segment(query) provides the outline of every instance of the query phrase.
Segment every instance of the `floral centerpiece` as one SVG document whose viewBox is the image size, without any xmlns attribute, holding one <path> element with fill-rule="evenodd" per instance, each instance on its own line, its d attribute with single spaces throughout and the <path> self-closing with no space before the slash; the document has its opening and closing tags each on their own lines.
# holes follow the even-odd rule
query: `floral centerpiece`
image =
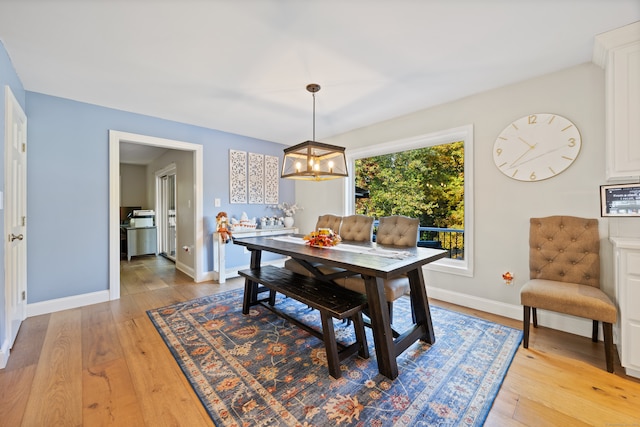
<svg viewBox="0 0 640 427">
<path fill-rule="evenodd" d="M 318 230 L 310 233 L 303 238 L 310 246 L 321 247 L 329 247 L 338 245 L 341 241 L 341 237 L 332 230 L 328 228 L 322 228 Z"/>
</svg>

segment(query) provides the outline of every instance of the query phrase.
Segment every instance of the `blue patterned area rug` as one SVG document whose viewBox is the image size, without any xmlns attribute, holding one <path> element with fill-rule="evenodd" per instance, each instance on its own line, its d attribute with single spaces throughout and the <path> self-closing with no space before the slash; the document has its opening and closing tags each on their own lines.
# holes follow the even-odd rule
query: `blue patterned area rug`
<svg viewBox="0 0 640 427">
<path fill-rule="evenodd" d="M 337 380 L 329 376 L 323 342 L 260 306 L 253 307 L 247 317 L 242 314 L 242 291 L 236 290 L 148 311 L 150 317 L 216 425 L 223 426 L 325 426 L 329 425 L 366 426 L 481 426 L 486 418 L 522 338 L 522 331 L 434 306 L 431 309 L 436 338 L 436 344 L 415 343 L 398 358 L 399 377 L 392 381 L 378 373 L 371 331 L 367 328 L 371 357 L 366 360 L 355 355 L 341 362 L 342 378 Z M 279 298 L 276 304 L 283 310 L 308 324 L 320 325 L 319 313 L 289 298 Z M 411 319 L 408 298 L 394 303 L 395 328 L 402 331 L 402 319 Z M 338 340 L 347 344 L 354 341 L 353 328 L 336 320 L 336 335 Z"/>
</svg>

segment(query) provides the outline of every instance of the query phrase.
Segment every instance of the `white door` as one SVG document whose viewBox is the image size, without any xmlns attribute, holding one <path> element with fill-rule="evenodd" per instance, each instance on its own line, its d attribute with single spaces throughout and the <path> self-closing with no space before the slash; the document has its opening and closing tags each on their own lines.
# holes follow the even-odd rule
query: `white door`
<svg viewBox="0 0 640 427">
<path fill-rule="evenodd" d="M 9 348 L 13 345 L 22 321 L 26 318 L 26 300 L 27 266 L 26 247 L 27 249 L 26 206 L 27 195 L 26 178 L 27 163 L 26 154 L 26 136 L 27 122 L 25 114 L 8 86 L 5 86 L 5 104 L 6 108 L 5 123 L 5 196 L 4 200 L 6 237 L 5 244 L 5 275 L 7 330 L 7 337 L 10 343 Z"/>
</svg>

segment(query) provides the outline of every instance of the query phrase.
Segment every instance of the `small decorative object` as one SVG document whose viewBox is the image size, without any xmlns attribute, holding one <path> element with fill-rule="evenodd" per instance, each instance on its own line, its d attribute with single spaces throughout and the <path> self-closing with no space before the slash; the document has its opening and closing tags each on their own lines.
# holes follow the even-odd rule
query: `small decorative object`
<svg viewBox="0 0 640 427">
<path fill-rule="evenodd" d="M 258 225 L 255 218 L 250 220 L 244 211 L 241 216 L 239 221 L 234 219 L 231 220 L 233 227 L 234 231 L 247 230 L 255 230 Z"/>
<path fill-rule="evenodd" d="M 264 229 L 279 229 L 283 228 L 283 218 L 271 217 L 261 217 L 259 223 L 259 227 L 257 228 Z"/>
<path fill-rule="evenodd" d="M 341 237 L 329 228 L 321 228 L 316 231 L 310 233 L 303 238 L 310 246 L 319 247 L 329 247 L 338 245 L 341 241 Z"/>
<path fill-rule="evenodd" d="M 507 285 L 511 285 L 514 278 L 514 276 L 509 272 L 507 272 L 502 275 L 502 277 L 503 279 Z"/>
<path fill-rule="evenodd" d="M 217 225 L 217 232 L 219 233 L 222 240 L 225 244 L 229 242 L 232 237 L 232 233 L 229 229 L 228 218 L 226 212 L 219 212 L 216 217 Z"/>
<path fill-rule="evenodd" d="M 288 228 L 293 226 L 294 222 L 294 218 L 293 217 L 298 210 L 302 210 L 303 208 L 294 203 L 295 204 L 284 202 L 277 205 L 271 206 L 269 208 L 280 210 L 284 216 L 284 221 L 283 219 L 284 226 Z"/>
</svg>

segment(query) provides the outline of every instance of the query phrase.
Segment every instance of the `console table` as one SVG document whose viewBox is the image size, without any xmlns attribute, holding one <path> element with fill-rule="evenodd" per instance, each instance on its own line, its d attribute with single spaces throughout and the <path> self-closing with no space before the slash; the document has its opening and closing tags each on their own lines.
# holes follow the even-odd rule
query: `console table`
<svg viewBox="0 0 640 427">
<path fill-rule="evenodd" d="M 219 232 L 213 232 L 213 246 L 214 268 L 213 272 L 214 280 L 217 280 L 220 284 L 225 283 L 227 277 L 234 277 L 238 276 L 237 270 L 242 269 L 247 267 L 235 267 L 229 271 L 226 270 L 225 250 L 226 244 L 222 240 Z M 298 234 L 298 227 L 284 227 L 286 228 L 272 229 L 233 230 L 232 234 L 234 238 L 264 236 L 282 235 L 289 234 Z"/>
</svg>

